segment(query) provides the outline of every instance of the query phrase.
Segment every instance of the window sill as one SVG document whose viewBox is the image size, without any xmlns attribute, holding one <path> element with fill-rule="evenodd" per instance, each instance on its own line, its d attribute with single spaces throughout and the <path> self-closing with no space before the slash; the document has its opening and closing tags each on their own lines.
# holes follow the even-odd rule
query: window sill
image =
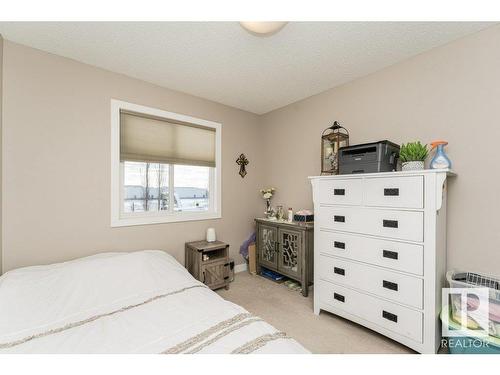
<svg viewBox="0 0 500 375">
<path fill-rule="evenodd" d="M 167 215 L 145 216 L 112 218 L 111 223 L 111 227 L 121 227 L 141 225 L 159 224 L 181 222 L 210 220 L 217 219 L 221 219 L 221 214 L 216 212 L 185 212 L 183 213 L 179 213 Z"/>
</svg>

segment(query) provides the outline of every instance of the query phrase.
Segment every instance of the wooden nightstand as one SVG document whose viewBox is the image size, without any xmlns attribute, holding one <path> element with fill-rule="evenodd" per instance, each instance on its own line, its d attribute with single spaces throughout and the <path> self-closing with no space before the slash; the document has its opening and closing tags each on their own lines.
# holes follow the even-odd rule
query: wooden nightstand
<svg viewBox="0 0 500 375">
<path fill-rule="evenodd" d="M 211 242 L 203 241 L 190 242 L 185 244 L 185 267 L 196 279 L 202 282 L 212 289 L 224 288 L 229 289 L 230 262 L 229 257 L 229 245 L 220 241 Z"/>
</svg>

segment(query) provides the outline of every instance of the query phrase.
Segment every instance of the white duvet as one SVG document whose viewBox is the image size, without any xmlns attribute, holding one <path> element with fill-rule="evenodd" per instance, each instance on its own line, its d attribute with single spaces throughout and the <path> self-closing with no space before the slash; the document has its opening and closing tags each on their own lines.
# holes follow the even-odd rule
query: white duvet
<svg viewBox="0 0 500 375">
<path fill-rule="evenodd" d="M 130 253 L 107 253 L 58 264 L 23 268 L 8 272 L 0 278 L 0 353 L 308 353 L 300 344 L 240 307 L 223 299 L 195 279 L 172 257 L 161 251 L 142 251 Z"/>
</svg>

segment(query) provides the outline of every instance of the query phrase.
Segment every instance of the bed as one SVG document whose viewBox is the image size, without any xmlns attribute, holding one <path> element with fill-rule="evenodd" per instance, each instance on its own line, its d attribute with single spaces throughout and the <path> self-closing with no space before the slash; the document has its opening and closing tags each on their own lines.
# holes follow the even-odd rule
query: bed
<svg viewBox="0 0 500 375">
<path fill-rule="evenodd" d="M 105 253 L 58 264 L 22 268 L 8 272 L 0 277 L 0 354 L 7 353 L 160 353 L 164 354 L 193 353 L 309 353 L 299 343 L 239 306 L 225 300 L 195 279 L 174 258 L 162 251 L 149 250 L 129 253 Z"/>
</svg>

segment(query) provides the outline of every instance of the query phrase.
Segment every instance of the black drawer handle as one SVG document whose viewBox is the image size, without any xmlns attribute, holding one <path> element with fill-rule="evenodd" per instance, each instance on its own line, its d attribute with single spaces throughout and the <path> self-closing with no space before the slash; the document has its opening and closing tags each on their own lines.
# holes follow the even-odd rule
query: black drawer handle
<svg viewBox="0 0 500 375">
<path fill-rule="evenodd" d="M 336 222 L 340 222 L 344 223 L 345 221 L 345 216 L 335 215 L 334 216 L 334 221 Z"/>
<path fill-rule="evenodd" d="M 334 299 L 339 301 L 343 303 L 345 302 L 345 296 L 342 295 L 337 293 L 334 293 Z"/>
<path fill-rule="evenodd" d="M 398 291 L 398 284 L 396 283 L 384 280 L 383 281 L 383 286 L 384 288 L 396 291 Z"/>
<path fill-rule="evenodd" d="M 336 267 L 334 267 L 334 273 L 344 276 L 345 276 L 345 269 L 340 268 Z"/>
<path fill-rule="evenodd" d="M 397 260 L 398 258 L 398 253 L 394 251 L 384 250 L 383 251 L 383 257 L 386 258 Z"/>
<path fill-rule="evenodd" d="M 398 228 L 398 221 L 396 220 L 385 220 L 384 218 L 383 223 L 383 227 L 392 228 Z"/>
<path fill-rule="evenodd" d="M 390 321 L 398 323 L 397 322 L 398 318 L 397 315 L 391 313 L 386 311 L 383 311 L 382 313 L 382 317 Z"/>
<path fill-rule="evenodd" d="M 345 189 L 334 189 L 334 195 L 338 195 L 343 196 L 345 195 Z"/>
<path fill-rule="evenodd" d="M 384 188 L 384 196 L 399 196 L 399 188 Z"/>
<path fill-rule="evenodd" d="M 334 241 L 334 247 L 337 248 L 345 250 L 345 244 L 344 242 Z"/>
</svg>

